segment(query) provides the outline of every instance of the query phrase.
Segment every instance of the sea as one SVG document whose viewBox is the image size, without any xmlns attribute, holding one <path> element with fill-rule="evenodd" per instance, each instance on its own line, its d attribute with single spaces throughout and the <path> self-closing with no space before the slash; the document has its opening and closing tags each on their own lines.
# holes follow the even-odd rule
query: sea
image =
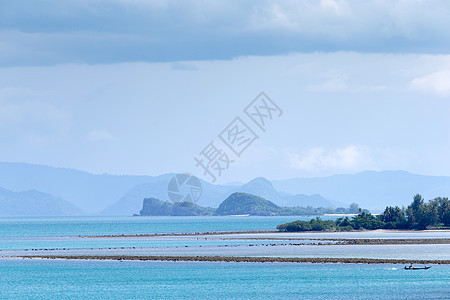
<svg viewBox="0 0 450 300">
<path fill-rule="evenodd" d="M 308 221 L 309 217 L 229 217 L 89 217 L 45 218 L 0 218 L 0 299 L 214 299 L 218 298 L 233 299 L 450 299 L 450 266 L 435 264 L 428 270 L 404 270 L 401 264 L 332 264 L 288 263 L 197 262 L 40 259 L 18 258 L 23 255 L 73 255 L 198 255 L 297 257 L 348 257 L 450 260 L 450 249 L 448 245 L 334 245 L 328 238 L 450 238 L 450 232 L 394 232 L 308 233 L 258 233 L 207 235 L 182 235 L 189 233 L 274 230 L 278 224 L 300 219 Z M 310 238 L 322 238 L 327 245 L 308 245 Z M 131 235 L 154 235 L 159 236 L 135 237 Z M 177 236 L 164 236 L 171 233 L 181 234 Z"/>
<path fill-rule="evenodd" d="M 250 299 L 449 299 L 450 270 L 447 266 L 435 266 L 425 271 L 407 271 L 396 265 L 324 264 L 261 263 L 210 262 L 98 261 L 21 259 L 1 259 L 0 264 L 0 298 L 5 299 L 116 299 Z"/>
<path fill-rule="evenodd" d="M 29 218 L 0 218 L 0 237 L 29 236 L 94 236 L 117 235 L 159 234 L 176 233 L 194 233 L 215 232 L 238 231 L 265 230 L 276 230 L 276 225 L 297 220 L 309 220 L 315 217 L 277 216 L 270 217 L 258 216 L 214 216 L 176 217 L 166 216 L 144 217 L 94 217 L 52 217 L 47 218 L 43 217 Z M 332 216 L 320 218 L 324 220 L 332 220 L 336 218 Z"/>
</svg>

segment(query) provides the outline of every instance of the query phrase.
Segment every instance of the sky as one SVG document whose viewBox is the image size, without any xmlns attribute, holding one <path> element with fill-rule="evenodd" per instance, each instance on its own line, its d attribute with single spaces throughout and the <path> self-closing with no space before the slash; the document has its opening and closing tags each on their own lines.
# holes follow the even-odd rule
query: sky
<svg viewBox="0 0 450 300">
<path fill-rule="evenodd" d="M 97 0 L 75 1 L 18 1 L 0 0 L 0 161 L 24 162 L 79 169 L 94 173 L 157 175 L 170 172 L 187 172 L 217 183 L 244 181 L 260 176 L 272 179 L 324 176 L 368 170 L 403 170 L 420 174 L 450 176 L 450 29 L 450 1 L 332 1 L 189 1 Z M 238 156 L 220 137 L 221 133 L 229 133 L 237 116 L 256 137 Z M 262 91 L 281 109 L 266 117 L 264 131 L 244 111 Z M 211 163 L 208 174 L 194 159 L 203 157 L 211 141 L 218 151 L 222 168 L 228 158 L 229 165 L 219 175 Z"/>
</svg>

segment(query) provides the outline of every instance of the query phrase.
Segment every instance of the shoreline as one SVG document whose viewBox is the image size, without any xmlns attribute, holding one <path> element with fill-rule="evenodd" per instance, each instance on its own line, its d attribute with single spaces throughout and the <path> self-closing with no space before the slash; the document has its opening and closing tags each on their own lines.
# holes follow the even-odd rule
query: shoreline
<svg viewBox="0 0 450 300">
<path fill-rule="evenodd" d="M 22 256 L 2 257 L 5 258 L 38 259 L 56 259 L 79 260 L 106 260 L 129 261 L 183 261 L 206 262 L 242 262 L 265 263 L 275 263 L 279 262 L 292 263 L 330 263 L 353 264 L 405 264 L 440 265 L 450 265 L 450 260 L 424 260 L 388 259 L 358 258 L 301 258 L 267 257 L 241 257 L 219 256 L 95 256 L 87 255 L 77 256 L 69 255 L 71 256 L 59 255 L 52 256 L 48 255 L 37 255 L 35 256 Z"/>
<path fill-rule="evenodd" d="M 130 237 L 166 237 L 195 236 L 199 236 L 206 235 L 204 236 L 216 235 L 220 235 L 243 234 L 248 234 L 271 233 L 281 233 L 277 230 L 247 230 L 245 231 L 216 231 L 218 232 L 212 231 L 205 232 L 183 233 L 164 233 L 142 234 L 133 234 L 111 235 L 98 235 L 76 236 L 71 236 L 69 237 L 84 238 L 107 238 Z"/>
<path fill-rule="evenodd" d="M 309 234 L 322 234 L 339 233 L 366 232 L 396 232 L 407 233 L 430 232 L 450 232 L 450 229 L 442 229 L 420 230 L 414 230 L 386 229 L 377 229 L 373 230 L 364 230 L 342 231 L 309 231 L 291 232 L 275 230 L 255 230 L 233 231 L 209 231 L 205 232 L 185 233 L 165 233 L 143 234 L 102 235 L 71 236 L 69 237 L 84 238 L 107 238 L 130 237 L 163 237 L 194 236 L 198 237 L 203 235 L 207 236 L 214 235 L 228 235 L 251 234 L 271 233 L 284 234 L 300 234 L 304 233 Z"/>
<path fill-rule="evenodd" d="M 450 244 L 450 238 L 421 239 L 419 238 L 412 239 L 374 238 L 370 239 L 366 238 L 305 238 L 290 238 L 292 237 L 284 238 L 283 237 L 277 238 L 253 237 L 249 238 L 231 237 L 219 238 L 221 237 L 214 237 L 210 238 L 205 238 L 205 240 L 212 240 L 231 241 L 235 240 L 272 241 L 276 241 L 295 242 L 289 244 L 293 246 L 299 245 L 312 246 L 346 245 L 415 245 L 424 244 L 431 245 Z M 316 243 L 301 243 L 301 241 L 305 241 L 318 242 Z M 295 243 L 296 241 L 300 241 L 300 243 Z M 279 244 L 283 246 L 288 244 Z"/>
<path fill-rule="evenodd" d="M 323 244 L 326 245 L 400 245 L 423 244 L 450 244 L 450 239 L 381 239 L 379 238 L 369 239 L 363 238 L 365 239 L 319 239 L 325 242 L 325 240 L 330 241 L 334 241 L 338 243 L 332 244 Z"/>
</svg>

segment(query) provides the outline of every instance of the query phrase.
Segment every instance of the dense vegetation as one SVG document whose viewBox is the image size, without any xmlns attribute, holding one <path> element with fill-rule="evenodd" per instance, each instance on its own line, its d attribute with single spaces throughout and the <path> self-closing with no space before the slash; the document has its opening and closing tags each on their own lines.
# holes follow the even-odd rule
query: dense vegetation
<svg viewBox="0 0 450 300">
<path fill-rule="evenodd" d="M 216 215 L 242 215 L 246 214 L 255 215 L 279 215 L 282 209 L 278 206 L 272 202 L 260 197 L 250 194 L 237 192 L 232 194 L 226 199 L 222 202 L 216 211 Z"/>
<path fill-rule="evenodd" d="M 294 207 L 282 207 L 289 212 L 296 212 L 294 213 L 287 213 L 283 215 L 312 215 L 335 214 L 356 214 L 362 212 L 362 211 L 369 212 L 369 210 L 361 209 L 357 203 L 352 203 L 348 208 L 340 207 L 336 208 L 328 207 L 317 207 L 315 208 L 311 206 L 303 207 L 298 206 Z"/>
<path fill-rule="evenodd" d="M 145 198 L 143 204 L 143 208 L 140 212 L 140 216 L 190 216 L 207 215 L 211 215 L 214 213 L 214 209 L 210 208 L 206 208 L 201 206 L 196 205 L 191 202 L 183 202 L 173 203 L 166 201 L 161 201 L 157 199 L 151 198 Z"/>
<path fill-rule="evenodd" d="M 412 202 L 407 208 L 395 206 L 395 207 L 388 206 L 382 214 L 375 216 L 367 212 L 363 211 L 350 219 L 349 217 L 340 218 L 335 221 L 323 221 L 318 218 L 307 221 L 296 221 L 289 223 L 278 225 L 277 229 L 281 231 L 287 231 L 291 232 L 300 231 L 332 231 L 334 230 L 343 231 L 365 229 L 415 229 L 438 228 L 450 227 L 450 202 L 448 198 L 437 198 L 425 202 L 421 195 L 415 195 Z"/>
<path fill-rule="evenodd" d="M 351 204 L 349 208 L 343 208 L 341 207 L 336 209 L 319 207 L 320 208 L 314 208 L 310 206 L 306 207 L 281 207 L 263 198 L 250 194 L 237 192 L 232 194 L 222 202 L 218 209 L 208 208 L 193 204 L 191 202 L 173 203 L 167 201 L 163 201 L 153 198 L 145 198 L 143 204 L 143 208 L 139 214 L 143 216 L 178 216 L 201 215 L 252 215 L 265 216 L 288 215 L 322 215 L 326 213 L 333 213 L 352 214 L 362 212 L 357 203 Z"/>
<path fill-rule="evenodd" d="M 310 206 L 306 207 L 281 207 L 261 197 L 246 193 L 236 192 L 231 195 L 221 203 L 215 214 L 218 215 L 244 215 L 244 214 L 265 216 L 272 215 L 318 215 L 338 213 L 345 214 L 351 214 L 360 212 L 361 210 L 357 203 L 352 203 L 349 208 L 343 208 L 341 207 L 336 209 L 319 207 L 320 208 L 314 208 Z"/>
<path fill-rule="evenodd" d="M 428 227 L 450 227 L 450 202 L 448 198 L 439 197 L 425 202 L 421 195 L 415 195 L 411 204 L 406 209 L 402 206 L 401 210 L 398 206 L 394 207 L 386 207 L 385 211 L 379 217 L 384 224 L 383 228 L 396 228 L 400 229 L 404 228 L 411 229 L 424 229 Z"/>
</svg>

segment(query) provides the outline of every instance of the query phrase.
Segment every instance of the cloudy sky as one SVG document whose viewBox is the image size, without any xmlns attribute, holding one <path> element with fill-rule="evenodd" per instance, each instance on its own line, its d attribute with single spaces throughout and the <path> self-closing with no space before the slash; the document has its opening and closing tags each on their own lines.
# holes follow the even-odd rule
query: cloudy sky
<svg viewBox="0 0 450 300">
<path fill-rule="evenodd" d="M 95 173 L 156 175 L 168 172 L 190 172 L 208 180 L 212 180 L 194 160 L 212 142 L 233 161 L 216 182 L 246 181 L 258 176 L 274 179 L 321 176 L 370 170 L 404 170 L 420 174 L 450 175 L 450 2 L 429 0 L 367 1 L 334 0 L 282 1 L 146 1 L 142 0 L 28 1 L 0 0 L 0 161 L 25 162 L 80 169 Z M 238 158 L 221 142 L 219 135 L 238 116 L 259 136 Z M 264 132 L 244 113 L 244 109 L 263 90 L 283 111 L 282 116 L 274 115 Z"/>
</svg>

